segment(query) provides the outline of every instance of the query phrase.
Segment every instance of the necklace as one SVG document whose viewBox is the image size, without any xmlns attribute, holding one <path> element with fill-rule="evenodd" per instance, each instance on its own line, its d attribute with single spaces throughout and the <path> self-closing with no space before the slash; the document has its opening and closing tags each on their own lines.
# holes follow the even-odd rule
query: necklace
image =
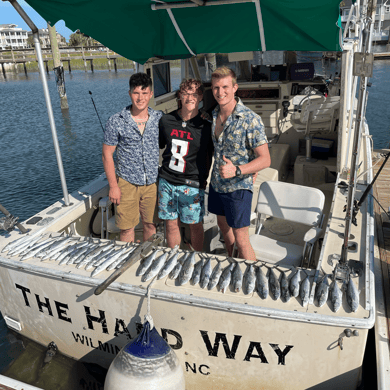
<svg viewBox="0 0 390 390">
<path fill-rule="evenodd" d="M 220 122 L 219 126 L 223 128 L 223 127 L 227 119 L 227 117 L 225 121 L 222 121 L 222 118 L 220 113 L 219 115 Z"/>
<path fill-rule="evenodd" d="M 131 115 L 133 119 L 138 126 L 145 126 L 145 125 L 147 122 L 149 118 L 149 116 L 145 118 L 137 120 L 138 119 L 135 119 L 133 115 Z"/>
<path fill-rule="evenodd" d="M 186 121 L 183 120 L 185 119 L 183 119 L 181 114 L 181 110 L 177 112 L 179 113 L 178 114 L 180 118 L 182 121 L 182 126 L 184 129 L 187 125 Z"/>
</svg>

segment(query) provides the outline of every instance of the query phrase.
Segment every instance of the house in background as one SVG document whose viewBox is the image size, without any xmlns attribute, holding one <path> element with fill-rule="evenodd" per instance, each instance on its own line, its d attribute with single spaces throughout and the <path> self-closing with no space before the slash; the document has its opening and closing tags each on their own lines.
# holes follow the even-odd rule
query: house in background
<svg viewBox="0 0 390 390">
<path fill-rule="evenodd" d="M 0 49 L 4 50 L 5 48 L 20 49 L 27 48 L 28 46 L 27 42 L 28 36 L 26 31 L 19 27 L 15 24 L 0 24 Z"/>
<path fill-rule="evenodd" d="M 385 44 L 389 41 L 390 19 L 390 0 L 377 0 L 376 12 L 374 26 L 373 39 L 374 43 L 380 44 L 381 43 Z M 340 3 L 341 20 L 343 29 L 345 28 L 348 20 L 352 2 L 351 0 L 345 0 Z M 360 0 L 360 7 L 362 7 L 364 1 Z M 353 28 L 353 24 L 349 24 L 349 28 Z M 354 12 L 351 18 L 352 22 L 354 18 Z"/>
<path fill-rule="evenodd" d="M 43 28 L 38 30 L 40 40 L 43 48 L 50 48 L 50 42 L 49 33 L 47 28 Z M 57 32 L 56 33 L 57 40 L 59 47 L 65 46 L 67 45 L 66 40 L 62 35 Z M 32 31 L 28 31 L 28 37 L 32 36 Z"/>
</svg>

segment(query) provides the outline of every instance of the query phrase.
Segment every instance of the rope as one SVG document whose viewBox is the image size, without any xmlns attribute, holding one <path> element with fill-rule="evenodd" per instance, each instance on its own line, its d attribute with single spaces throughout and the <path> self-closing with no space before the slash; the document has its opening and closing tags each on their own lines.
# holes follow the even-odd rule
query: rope
<svg viewBox="0 0 390 390">
<path fill-rule="evenodd" d="M 147 313 L 144 317 L 144 322 L 148 321 L 150 325 L 150 329 L 151 331 L 154 327 L 154 322 L 152 317 L 150 314 L 150 305 L 151 287 L 156 280 L 157 278 L 157 276 L 155 276 L 152 280 L 147 289 Z"/>
</svg>

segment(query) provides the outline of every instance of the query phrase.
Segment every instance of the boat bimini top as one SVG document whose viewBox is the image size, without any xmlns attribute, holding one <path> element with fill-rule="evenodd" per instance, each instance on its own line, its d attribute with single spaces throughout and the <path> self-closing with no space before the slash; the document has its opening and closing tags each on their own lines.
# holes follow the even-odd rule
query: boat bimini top
<svg viewBox="0 0 390 390">
<path fill-rule="evenodd" d="M 152 57 L 158 57 L 168 59 L 183 59 L 197 54 L 276 50 L 301 51 L 340 51 L 340 41 L 342 34 L 339 19 L 339 0 L 298 0 L 294 1 L 278 0 L 195 0 L 182 1 L 172 0 L 167 1 L 153 0 L 119 0 L 109 3 L 104 0 L 26 0 L 44 19 L 53 25 L 60 20 L 64 20 L 67 27 L 74 31 L 78 29 L 124 57 L 142 64 Z"/>
</svg>

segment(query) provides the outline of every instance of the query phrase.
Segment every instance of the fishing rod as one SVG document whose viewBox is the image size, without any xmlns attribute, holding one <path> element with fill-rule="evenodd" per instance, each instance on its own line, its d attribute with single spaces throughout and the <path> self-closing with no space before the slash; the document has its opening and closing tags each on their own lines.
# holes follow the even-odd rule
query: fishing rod
<svg viewBox="0 0 390 390">
<path fill-rule="evenodd" d="M 91 95 L 91 99 L 97 115 L 103 131 L 104 133 L 104 129 L 99 115 L 95 104 L 92 96 L 92 92 L 90 90 L 89 93 Z"/>
<path fill-rule="evenodd" d="M 355 225 L 356 227 L 356 216 L 361 206 L 367 197 L 379 175 L 386 164 L 390 156 L 390 152 L 389 152 L 385 155 L 385 158 L 382 164 L 378 170 L 374 178 L 370 184 L 369 184 L 358 202 L 355 201 L 355 203 L 353 211 L 352 221 Z"/>
</svg>

